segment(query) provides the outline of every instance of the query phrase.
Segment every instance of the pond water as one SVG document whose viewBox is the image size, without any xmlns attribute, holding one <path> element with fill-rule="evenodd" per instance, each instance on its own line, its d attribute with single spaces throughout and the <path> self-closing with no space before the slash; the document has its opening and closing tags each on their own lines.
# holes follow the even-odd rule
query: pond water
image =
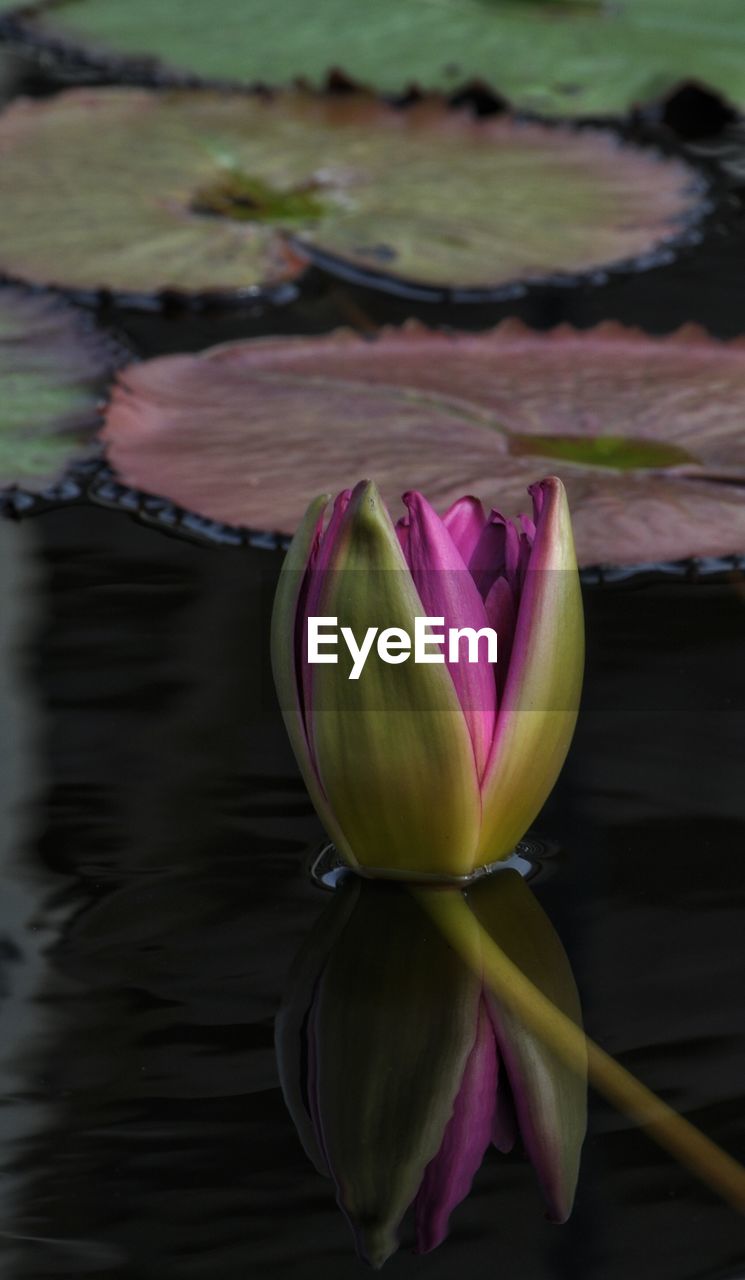
<svg viewBox="0 0 745 1280">
<path fill-rule="evenodd" d="M 278 1088 L 271 1029 L 292 956 L 328 899 L 309 882 L 304 864 L 322 835 L 293 761 L 274 702 L 265 637 L 279 553 L 197 546 L 139 526 L 126 515 L 83 505 L 0 527 L 3 572 L 4 760 L 12 761 L 2 783 L 3 1213 L 8 1277 L 99 1276 L 236 1278 L 247 1275 L 352 1277 L 362 1271 L 329 1184 L 313 1170 L 300 1146 Z M 738 585 L 596 589 L 586 595 L 590 654 L 581 724 L 566 769 L 537 830 L 559 846 L 533 886 L 571 953 L 590 1033 L 655 1090 L 728 1149 L 745 1157 L 742 841 L 745 676 L 741 659 L 745 602 Z M 528 1164 L 518 1155 L 488 1155 L 445 1245 L 427 1258 L 402 1252 L 387 1264 L 392 1274 L 545 1277 L 733 1278 L 743 1274 L 743 1221 L 609 1107 L 593 1098 L 575 1214 L 563 1229 L 547 1224 Z"/>
<path fill-rule="evenodd" d="M 0 526 L 0 695 L 0 850 L 4 889 L 0 906 L 2 1276 L 8 1280 L 91 1277 L 143 1280 L 350 1279 L 366 1274 L 330 1186 L 307 1161 L 281 1097 L 273 1048 L 273 1023 L 293 956 L 329 899 L 307 876 L 307 861 L 323 836 L 296 768 L 275 703 L 268 658 L 268 616 L 282 553 L 258 548 L 207 546 L 142 526 L 123 512 L 81 502 Z M 550 849 L 533 886 L 572 958 L 589 1033 L 657 1093 L 738 1158 L 745 1161 L 745 883 L 742 870 L 745 835 L 745 586 L 737 576 L 694 585 L 662 575 L 650 583 L 586 589 L 588 673 L 578 732 L 561 779 L 536 828 Z M 550 1225 L 524 1156 L 489 1152 L 442 1248 L 425 1257 L 413 1254 L 410 1232 L 385 1268 L 391 1276 L 479 1280 L 741 1280 L 745 1273 L 743 1219 L 593 1093 L 575 1212 L 566 1227 Z M 591 322 L 610 315 L 660 331 L 694 318 L 723 335 L 742 329 L 742 226 L 737 222 L 667 267 L 610 282 L 604 289 L 546 290 L 513 308 L 535 323 Z M 101 314 L 141 354 L 198 348 L 231 336 L 400 320 L 414 309 L 358 290 L 320 285 L 293 307 L 209 316 Z M 488 324 L 511 309 L 503 305 L 466 311 L 418 310 L 436 322 Z"/>
</svg>

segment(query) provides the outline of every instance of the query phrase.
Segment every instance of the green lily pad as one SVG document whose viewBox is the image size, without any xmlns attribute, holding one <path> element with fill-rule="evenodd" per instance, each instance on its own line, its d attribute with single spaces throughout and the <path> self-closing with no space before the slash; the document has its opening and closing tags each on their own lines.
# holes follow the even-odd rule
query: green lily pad
<svg viewBox="0 0 745 1280">
<path fill-rule="evenodd" d="M 610 324 L 582 333 L 563 327 L 545 335 L 508 321 L 490 333 L 449 335 L 415 326 L 382 332 L 373 342 L 345 331 L 322 337 L 242 341 L 196 355 L 168 356 L 131 366 L 121 374 L 106 415 L 103 435 L 111 462 L 124 483 L 169 498 L 190 511 L 224 522 L 291 534 L 312 496 L 350 486 L 365 476 L 375 479 L 393 510 L 406 488 L 420 488 L 440 510 L 467 492 L 512 514 L 525 509 L 527 485 L 540 476 L 557 473 L 567 486 L 581 564 L 625 564 L 745 551 L 745 342 L 719 342 L 692 328 L 662 339 Z"/>
<path fill-rule="evenodd" d="M 104 337 L 96 333 L 89 321 L 60 300 L 7 288 L 0 290 L 0 487 L 15 483 L 37 491 L 58 477 L 68 462 L 92 436 L 99 421 L 98 407 L 105 380 L 113 362 L 112 348 Z"/>
<path fill-rule="evenodd" d="M 336 0 L 157 0 L 59 0 L 38 6 L 28 26 L 34 38 L 77 50 L 90 61 L 131 74 L 171 73 L 244 84 L 289 84 L 299 77 L 319 87 L 333 68 L 376 90 L 397 94 L 416 84 L 426 89 L 451 90 L 474 78 L 485 82 L 518 106 L 556 115 L 618 112 L 662 94 L 684 79 L 697 78 L 728 96 L 734 103 L 745 104 L 745 27 L 741 0 L 544 0 Z"/>
<path fill-rule="evenodd" d="M 522 123 L 508 117 L 479 120 L 434 98 L 402 111 L 361 93 L 325 97 L 297 91 L 272 97 L 195 91 L 156 92 L 120 89 L 76 89 L 52 99 L 15 102 L 0 118 L 4 194 L 0 209 L 0 268 L 19 278 L 79 290 L 106 288 L 119 292 L 234 290 L 266 286 L 297 277 L 317 254 L 330 270 L 371 272 L 383 287 L 407 281 L 426 288 L 494 289 L 515 282 L 577 273 L 636 258 L 675 240 L 705 209 L 700 178 L 687 164 L 620 142 L 611 132 Z"/>
</svg>

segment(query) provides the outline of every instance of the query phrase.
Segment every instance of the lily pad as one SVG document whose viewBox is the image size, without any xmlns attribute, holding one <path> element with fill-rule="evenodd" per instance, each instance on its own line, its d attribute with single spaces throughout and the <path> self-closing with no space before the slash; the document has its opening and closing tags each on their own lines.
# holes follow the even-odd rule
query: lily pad
<svg viewBox="0 0 745 1280">
<path fill-rule="evenodd" d="M 99 421 L 99 403 L 106 375 L 114 362 L 113 347 L 103 335 L 97 333 L 90 322 L 60 300 L 7 288 L 0 290 L 0 487 L 16 483 L 26 488 L 41 489 L 59 476 L 65 464 L 92 436 Z"/>
<path fill-rule="evenodd" d="M 404 111 L 364 94 L 319 96 L 300 91 L 274 96 L 178 91 L 163 94 L 130 89 L 76 89 L 52 99 L 16 102 L 0 118 L 4 195 L 0 210 L 0 269 L 19 278 L 77 290 L 107 288 L 118 292 L 244 290 L 292 279 L 317 255 L 331 271 L 370 273 L 384 287 L 407 281 L 426 288 L 494 289 L 514 281 L 569 275 L 636 258 L 673 241 L 708 208 L 697 172 L 682 162 L 620 142 L 612 132 L 519 122 L 510 117 L 480 119 L 432 98 Z"/>
<path fill-rule="evenodd" d="M 586 114 L 618 112 L 661 95 L 683 79 L 697 78 L 741 105 L 745 103 L 745 30 L 741 0 L 549 0 L 383 0 L 216 0 L 58 0 L 37 6 L 25 29 L 34 40 L 66 49 L 105 69 L 142 77 L 167 74 L 239 83 L 289 84 L 299 76 L 318 87 L 334 68 L 380 91 L 397 94 L 415 85 L 449 91 L 477 78 L 521 107 L 553 114 Z"/>
<path fill-rule="evenodd" d="M 618 564 L 727 554 L 745 550 L 745 342 L 718 342 L 693 328 L 659 339 L 611 323 L 583 333 L 564 327 L 543 335 L 509 320 L 490 333 L 450 335 L 412 326 L 367 340 L 346 331 L 323 337 L 242 341 L 199 354 L 158 358 L 123 370 L 107 413 L 103 435 L 112 464 L 124 482 L 221 522 L 292 533 L 309 500 L 319 492 L 340 490 L 364 476 L 374 478 L 395 510 L 405 489 L 417 487 L 440 509 L 467 492 L 512 514 L 525 509 L 527 484 L 549 472 L 561 476 L 568 490 L 581 564 Z"/>
</svg>

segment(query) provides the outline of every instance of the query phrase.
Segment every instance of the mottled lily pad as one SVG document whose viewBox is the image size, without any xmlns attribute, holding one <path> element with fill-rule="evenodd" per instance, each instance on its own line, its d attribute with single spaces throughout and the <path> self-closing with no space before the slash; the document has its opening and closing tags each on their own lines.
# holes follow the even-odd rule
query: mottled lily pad
<svg viewBox="0 0 745 1280">
<path fill-rule="evenodd" d="M 541 279 L 633 259 L 672 241 L 705 210 L 701 179 L 685 163 L 619 142 L 611 132 L 520 123 L 507 116 L 481 120 L 432 98 L 403 111 L 363 94 L 320 96 L 298 91 L 273 97 L 209 92 L 77 89 L 48 100 L 17 102 L 0 117 L 4 197 L 0 207 L 0 268 L 16 277 L 74 289 L 226 291 L 269 285 L 296 277 L 316 254 L 333 270 L 379 273 L 380 284 L 405 281 L 432 288 L 492 289 L 516 280 Z"/>
<path fill-rule="evenodd" d="M 556 115 L 618 112 L 661 95 L 683 79 L 697 78 L 741 105 L 745 102 L 745 29 L 741 0 L 543 0 L 343 0 L 159 0 L 58 0 L 38 6 L 26 29 L 32 39 L 73 52 L 107 70 L 142 78 L 166 74 L 239 83 L 289 84 L 299 76 L 318 87 L 333 68 L 380 91 L 397 94 L 413 86 L 450 90 L 477 78 L 522 107 Z"/>
<path fill-rule="evenodd" d="M 373 342 L 344 331 L 327 337 L 244 341 L 196 355 L 163 357 L 123 371 L 106 416 L 104 435 L 109 457 L 123 481 L 219 521 L 291 533 L 310 498 L 372 476 L 396 509 L 404 489 L 418 487 L 440 508 L 469 492 L 512 513 L 525 509 L 527 484 L 548 473 L 560 474 L 568 489 L 581 564 L 623 564 L 745 551 L 745 343 L 716 341 L 693 329 L 657 339 L 610 323 L 584 333 L 564 327 L 542 335 L 511 321 L 486 334 L 445 335 L 415 326 L 383 333 Z"/>
<path fill-rule="evenodd" d="M 91 437 L 99 421 L 98 404 L 103 391 L 105 378 L 115 360 L 112 345 L 94 330 L 90 322 L 60 300 L 7 288 L 0 290 L 0 487 L 16 483 L 37 491 L 58 477 L 66 464 Z"/>
</svg>

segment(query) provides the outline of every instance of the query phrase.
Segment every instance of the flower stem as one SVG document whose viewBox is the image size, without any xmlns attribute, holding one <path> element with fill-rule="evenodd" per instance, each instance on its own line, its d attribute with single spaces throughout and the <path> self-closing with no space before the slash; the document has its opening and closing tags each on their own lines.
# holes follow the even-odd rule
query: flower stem
<svg viewBox="0 0 745 1280">
<path fill-rule="evenodd" d="M 632 1075 L 567 1017 L 525 976 L 481 925 L 460 893 L 418 887 L 410 890 L 456 951 L 480 975 L 500 1001 L 542 1038 L 545 1044 L 576 1072 L 587 1075 L 594 1088 L 644 1129 L 659 1144 L 738 1211 L 745 1214 L 745 1168 Z"/>
</svg>

